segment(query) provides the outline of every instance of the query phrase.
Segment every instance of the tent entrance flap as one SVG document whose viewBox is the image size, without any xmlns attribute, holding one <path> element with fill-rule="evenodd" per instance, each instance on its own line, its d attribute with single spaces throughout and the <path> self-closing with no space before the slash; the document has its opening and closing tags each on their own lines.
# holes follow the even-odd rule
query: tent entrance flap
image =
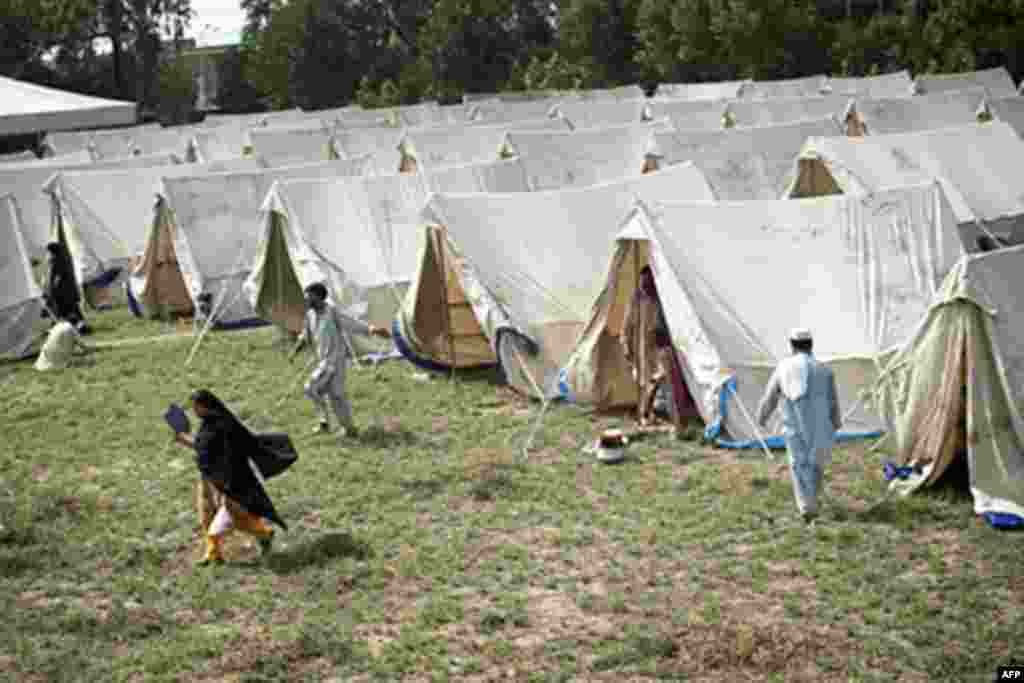
<svg viewBox="0 0 1024 683">
<path fill-rule="evenodd" d="M 800 158 L 798 162 L 798 172 L 792 188 L 788 194 L 788 198 L 795 199 L 844 194 L 841 189 L 821 159 L 809 158 Z"/>
<path fill-rule="evenodd" d="M 176 239 L 176 228 L 170 209 L 161 201 L 157 208 L 155 222 L 151 238 L 147 243 L 141 262 L 133 271 L 133 281 L 141 283 L 134 294 L 149 316 L 190 315 L 193 311 L 193 301 L 178 261 L 175 245 Z"/>
<path fill-rule="evenodd" d="M 279 213 L 273 210 L 270 214 L 270 226 L 268 243 L 264 251 L 266 255 L 263 266 L 262 279 L 255 307 L 256 312 L 263 318 L 283 327 L 293 334 L 300 334 L 304 324 L 305 308 L 302 287 L 294 270 L 289 254 L 282 221 L 287 220 Z"/>
</svg>

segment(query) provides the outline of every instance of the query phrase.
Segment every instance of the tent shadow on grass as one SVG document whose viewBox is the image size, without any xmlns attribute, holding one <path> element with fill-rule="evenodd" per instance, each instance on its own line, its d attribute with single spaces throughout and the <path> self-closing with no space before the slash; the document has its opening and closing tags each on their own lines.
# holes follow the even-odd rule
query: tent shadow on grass
<svg viewBox="0 0 1024 683">
<path fill-rule="evenodd" d="M 374 424 L 363 429 L 356 438 L 360 446 L 383 449 L 415 445 L 419 440 L 417 434 L 403 428 L 390 429 L 383 426 Z"/>
<path fill-rule="evenodd" d="M 312 566 L 324 565 L 338 559 L 348 557 L 363 560 L 371 554 L 370 546 L 365 542 L 357 539 L 347 532 L 333 532 L 321 535 L 310 541 L 273 553 L 267 558 L 266 565 L 273 572 L 279 574 L 292 574 Z"/>
</svg>

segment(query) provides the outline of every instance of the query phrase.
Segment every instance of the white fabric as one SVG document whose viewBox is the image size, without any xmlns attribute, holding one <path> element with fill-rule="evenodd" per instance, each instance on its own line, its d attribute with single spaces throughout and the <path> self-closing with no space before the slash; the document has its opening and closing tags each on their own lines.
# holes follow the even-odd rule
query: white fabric
<svg viewBox="0 0 1024 683">
<path fill-rule="evenodd" d="M 538 191 L 599 184 L 641 175 L 647 155 L 653 151 L 655 144 L 655 130 L 648 124 L 588 129 L 572 132 L 512 132 L 507 135 L 507 147 L 521 159 L 529 178 L 531 190 Z"/>
<path fill-rule="evenodd" d="M 639 123 L 644 120 L 647 109 L 647 99 L 639 98 L 632 100 L 599 100 L 565 99 L 554 107 L 553 112 L 569 121 L 573 129 L 588 129 Z"/>
<path fill-rule="evenodd" d="M 42 307 L 42 293 L 34 277 L 22 229 L 18 204 L 12 195 L 2 195 L 0 199 L 0 358 L 7 359 L 19 358 L 30 353 L 36 341 Z"/>
<path fill-rule="evenodd" d="M 506 133 L 515 131 L 542 130 L 552 131 L 568 130 L 567 122 L 559 119 L 540 119 L 532 121 L 520 121 L 498 126 L 465 126 L 422 128 L 407 131 L 401 143 L 401 148 L 406 155 L 416 160 L 419 169 L 426 169 L 454 165 L 478 163 L 498 160 L 505 140 Z"/>
<path fill-rule="evenodd" d="M 372 170 L 368 158 L 356 159 L 251 171 L 164 178 L 160 192 L 162 207 L 174 224 L 174 246 L 178 264 L 194 302 L 198 305 L 198 296 L 205 292 L 213 295 L 217 321 L 224 323 L 254 318 L 253 309 L 241 294 L 241 288 L 256 258 L 261 226 L 260 218 L 263 202 L 275 181 L 296 178 L 330 179 L 365 175 Z M 140 292 L 145 289 L 145 279 L 133 275 L 132 288 Z"/>
<path fill-rule="evenodd" d="M 538 343 L 540 355 L 527 361 L 529 366 L 502 355 L 510 384 L 520 391 L 536 395 L 536 386 L 545 392 L 553 391 L 553 380 L 569 356 L 590 315 L 591 307 L 606 282 L 602 265 L 608 258 L 614 236 L 637 197 L 711 199 L 711 192 L 698 171 L 687 164 L 628 180 L 585 188 L 514 194 L 463 195 L 434 194 L 424 214 L 430 223 L 444 226 L 451 243 L 466 260 L 462 269 L 485 286 L 488 300 L 470 298 L 477 318 L 493 346 L 500 328 L 511 325 Z"/>
<path fill-rule="evenodd" d="M 207 163 L 237 159 L 242 157 L 249 142 L 247 128 L 240 125 L 224 124 L 195 132 L 191 138 L 190 143 L 191 153 L 196 162 Z"/>
<path fill-rule="evenodd" d="M 519 121 L 549 118 L 560 99 L 552 97 L 546 97 L 541 99 L 521 101 L 506 101 L 495 99 L 480 101 L 470 105 L 469 115 L 471 120 L 497 124 L 511 123 Z"/>
<path fill-rule="evenodd" d="M 30 168 L 53 167 L 72 165 L 89 165 L 93 163 L 92 155 L 85 148 L 76 152 L 71 152 L 64 154 L 45 157 L 41 159 L 32 154 L 31 158 L 26 157 L 21 159 L 11 158 L 4 163 L 12 165 L 6 167 Z"/>
<path fill-rule="evenodd" d="M 67 368 L 71 362 L 75 351 L 78 333 L 74 326 L 66 321 L 60 321 L 51 328 L 36 360 L 34 368 L 39 371 L 44 371 Z"/>
<path fill-rule="evenodd" d="M 915 82 L 915 92 L 920 95 L 938 92 L 962 90 L 980 86 L 984 88 L 990 97 L 1006 97 L 1016 95 L 1016 88 L 1012 78 L 1004 66 L 978 71 L 947 74 L 919 75 Z"/>
<path fill-rule="evenodd" d="M 74 265 L 78 283 L 84 284 L 115 268 L 125 268 L 133 257 L 143 253 L 154 218 L 154 208 L 162 179 L 192 175 L 262 168 L 262 163 L 255 159 L 239 160 L 206 164 L 190 164 L 96 171 L 63 171 L 52 177 L 42 188 L 50 197 L 53 209 L 59 212 L 60 222 Z M 52 226 L 51 237 L 56 237 L 57 223 Z"/>
<path fill-rule="evenodd" d="M 443 109 L 435 102 L 425 102 L 420 104 L 396 107 L 393 111 L 397 125 L 412 127 L 427 126 L 441 126 L 449 123 Z"/>
<path fill-rule="evenodd" d="M 22 164 L 11 163 L 0 166 L 0 193 L 10 193 L 16 198 L 21 213 L 24 236 L 30 256 L 35 257 L 41 254 L 50 237 L 52 218 L 51 199 L 43 190 L 43 186 L 54 174 L 66 171 L 89 172 L 117 169 L 140 169 L 161 167 L 165 169 L 176 164 L 178 160 L 169 155 L 131 157 L 126 159 L 104 162 L 82 162 L 62 164 L 51 163 L 47 160 Z M 63 161 L 64 155 L 52 159 Z"/>
<path fill-rule="evenodd" d="M 267 127 L 250 129 L 248 132 L 253 154 L 265 160 L 269 166 L 275 167 L 314 163 L 329 160 L 331 140 L 331 130 L 323 126 L 318 127 L 288 128 Z"/>
<path fill-rule="evenodd" d="M 795 169 L 794 162 L 809 137 L 841 135 L 840 125 L 832 118 L 774 126 L 724 129 L 715 131 L 680 131 L 656 134 L 656 148 L 660 163 L 671 165 L 692 160 L 705 175 L 717 198 L 723 200 L 776 199 L 782 197 L 793 180 Z"/>
<path fill-rule="evenodd" d="M 918 132 L 875 136 L 857 139 L 843 137 L 810 139 L 801 154 L 803 158 L 821 160 L 844 192 L 868 192 L 920 182 L 933 178 L 940 180 L 961 224 L 976 219 L 992 221 L 1024 215 L 1024 197 L 1020 191 L 1019 159 L 1024 158 L 1024 144 L 1011 127 L 1003 122 L 983 123 Z"/>
<path fill-rule="evenodd" d="M 744 84 L 741 89 L 739 97 L 745 99 L 761 99 L 807 97 L 821 94 L 825 91 L 828 78 L 823 75 L 800 78 L 766 81 L 751 81 Z"/>
<path fill-rule="evenodd" d="M 263 206 L 262 231 L 256 259 L 244 289 L 254 308 L 261 297 L 268 259 L 272 256 L 288 260 L 301 288 L 318 281 L 326 284 L 333 300 L 343 304 L 348 311 L 378 325 L 389 325 L 405 288 L 416 271 L 422 232 L 421 212 L 432 192 L 527 192 L 526 175 L 517 159 L 440 169 L 420 173 L 325 181 L 292 180 L 275 183 Z M 269 255 L 270 235 L 275 214 L 284 233 L 287 255 Z"/>
<path fill-rule="evenodd" d="M 0 77 L 0 135 L 17 135 L 45 131 L 123 125 L 133 123 L 136 118 L 135 103 L 92 97 L 38 85 L 6 77 Z"/>
<path fill-rule="evenodd" d="M 776 371 L 778 375 L 781 389 L 786 399 L 790 401 L 797 401 L 807 393 L 809 372 L 809 356 L 805 354 L 796 354 L 781 361 Z"/>
<path fill-rule="evenodd" d="M 339 118 L 339 127 L 346 129 L 372 128 L 390 125 L 396 125 L 394 113 L 389 109 L 382 108 L 345 112 Z"/>
<path fill-rule="evenodd" d="M 568 91 L 562 94 L 568 97 L 572 97 L 594 101 L 601 101 L 616 100 L 620 101 L 633 100 L 645 97 L 645 91 L 640 85 L 634 84 L 605 89 L 593 89 L 572 91 Z"/>
<path fill-rule="evenodd" d="M 20 152 L 0 154 L 0 164 L 9 163 L 15 163 L 34 162 L 39 160 L 36 154 L 30 150 L 25 150 Z"/>
<path fill-rule="evenodd" d="M 914 93 L 914 84 L 907 69 L 879 76 L 855 77 L 829 77 L 826 82 L 824 90 L 828 94 L 853 96 L 864 98 L 890 98 L 911 97 Z"/>
<path fill-rule="evenodd" d="M 759 433 L 747 418 L 761 397 L 776 364 L 790 354 L 788 332 L 802 321 L 815 320 L 815 351 L 819 359 L 834 369 L 843 410 L 853 410 L 846 427 L 854 431 L 878 429 L 882 423 L 859 402 L 861 391 L 873 385 L 876 357 L 906 340 L 934 296 L 942 279 L 962 253 L 954 220 L 941 213 L 940 187 L 935 184 L 880 192 L 871 197 L 837 196 L 797 200 L 705 203 L 663 202 L 636 211 L 622 238 L 644 235 L 650 241 L 652 267 L 676 348 L 686 359 L 684 374 L 703 418 L 710 425 L 720 418 L 719 395 L 727 378 L 735 377 L 742 410 L 731 396 L 723 427 L 733 439 L 757 439 Z"/>
<path fill-rule="evenodd" d="M 347 158 L 370 155 L 375 159 L 377 173 L 398 173 L 401 165 L 402 157 L 399 147 L 405 134 L 405 129 L 390 127 L 368 127 L 351 130 L 339 129 L 334 132 L 333 144 L 339 158 Z"/>
<path fill-rule="evenodd" d="M 921 96 L 887 99 L 857 99 L 853 105 L 856 113 L 865 126 L 868 135 L 910 132 L 976 123 L 979 110 L 985 98 L 985 91 L 982 87 L 967 90 L 945 91 Z"/>
<path fill-rule="evenodd" d="M 659 83 L 656 93 L 657 98 L 681 100 L 713 100 L 734 99 L 739 97 L 742 87 L 750 81 L 744 80 L 728 81 L 704 83 Z"/>
<path fill-rule="evenodd" d="M 724 126 L 724 117 L 726 113 L 728 102 L 724 100 L 670 100 L 652 99 L 648 106 L 648 115 L 654 119 L 665 117 L 670 119 L 675 129 L 683 131 L 710 130 L 721 130 Z"/>
<path fill-rule="evenodd" d="M 995 119 L 1006 123 L 1012 127 L 1020 137 L 1024 137 L 1024 97 L 1020 96 L 994 99 L 987 100 L 986 105 L 990 113 Z"/>
<path fill-rule="evenodd" d="M 806 120 L 833 117 L 840 121 L 845 120 L 847 112 L 852 102 L 851 98 L 841 95 L 826 96 L 781 98 L 765 100 L 739 100 L 728 103 L 728 115 L 736 127 L 781 125 Z"/>
</svg>

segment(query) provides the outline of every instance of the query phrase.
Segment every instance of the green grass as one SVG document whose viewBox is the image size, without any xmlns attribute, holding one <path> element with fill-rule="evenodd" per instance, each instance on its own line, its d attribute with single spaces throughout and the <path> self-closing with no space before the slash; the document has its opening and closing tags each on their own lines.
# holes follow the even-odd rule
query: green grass
<svg viewBox="0 0 1024 683">
<path fill-rule="evenodd" d="M 269 331 L 209 334 L 190 368 L 183 368 L 193 339 L 164 340 L 100 349 L 89 366 L 59 373 L 36 373 L 29 362 L 5 365 L 0 476 L 0 681 L 378 680 L 556 680 L 657 677 L 667 680 L 983 680 L 1022 651 L 1024 623 L 1019 537 L 990 530 L 973 517 L 969 499 L 925 495 L 871 507 L 881 497 L 880 454 L 868 454 L 863 444 L 839 449 L 828 474 L 828 502 L 820 525 L 806 529 L 796 518 L 784 461 L 722 451 L 658 436 L 635 442 L 624 464 L 604 466 L 580 451 L 600 429 L 630 421 L 570 406 L 552 407 L 525 463 L 512 448 L 537 414 L 483 372 L 416 382 L 412 367 L 399 362 L 352 371 L 349 388 L 363 436 L 347 447 L 309 433 L 316 417 L 301 393 L 301 364 L 288 365 Z M 196 475 L 190 453 L 173 445 L 161 412 L 201 385 L 213 389 L 257 430 L 288 430 L 301 453 L 298 464 L 268 486 L 290 528 L 264 563 L 248 539 L 234 536 L 225 567 L 194 568 L 200 549 L 191 494 Z M 164 334 L 166 327 L 116 312 L 90 316 L 99 342 Z"/>
</svg>

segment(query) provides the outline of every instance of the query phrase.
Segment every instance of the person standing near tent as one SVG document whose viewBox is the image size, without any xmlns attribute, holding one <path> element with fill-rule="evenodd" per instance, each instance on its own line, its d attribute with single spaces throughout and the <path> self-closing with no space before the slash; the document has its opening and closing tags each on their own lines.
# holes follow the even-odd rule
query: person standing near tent
<svg viewBox="0 0 1024 683">
<path fill-rule="evenodd" d="M 387 329 L 367 324 L 343 314 L 327 301 L 327 289 L 322 283 L 314 283 L 305 288 L 305 302 L 307 309 L 303 330 L 288 360 L 293 359 L 306 343 L 313 343 L 318 363 L 304 389 L 305 394 L 319 410 L 321 418 L 314 432 L 325 433 L 330 431 L 328 403 L 345 435 L 353 438 L 358 432 L 353 420 L 350 404 L 345 393 L 345 378 L 349 361 L 354 353 L 348 335 L 355 334 L 391 337 Z"/>
<path fill-rule="evenodd" d="M 667 323 L 650 266 L 645 266 L 639 273 L 640 284 L 630 300 L 626 311 L 621 342 L 626 359 L 633 367 L 635 377 L 640 387 L 638 410 L 638 420 L 643 427 L 649 423 L 657 389 L 660 382 L 668 380 L 669 412 L 675 435 L 680 436 L 683 426 L 683 418 L 696 413 L 689 394 L 686 389 L 675 356 Z"/>
<path fill-rule="evenodd" d="M 255 436 L 209 390 L 196 390 L 191 396 L 193 412 L 201 419 L 200 427 L 194 436 L 183 431 L 176 433 L 175 443 L 195 449 L 197 464 L 203 480 L 200 495 L 215 505 L 216 513 L 213 517 L 201 520 L 205 535 L 206 549 L 200 564 L 223 563 L 223 539 L 235 527 L 256 537 L 265 556 L 270 552 L 275 531 L 266 521 L 271 521 L 287 531 L 287 525 L 281 520 L 255 472 L 255 466 L 249 459 L 258 457 L 261 446 Z"/>
<path fill-rule="evenodd" d="M 57 317 L 57 321 L 65 320 L 76 326 L 80 332 L 86 333 L 84 321 L 80 306 L 80 294 L 76 281 L 71 258 L 67 248 L 60 242 L 49 242 L 47 246 L 47 271 L 44 295 L 46 305 L 51 314 Z"/>
<path fill-rule="evenodd" d="M 813 354 L 813 340 L 810 330 L 800 328 L 791 331 L 790 340 L 793 355 L 781 362 L 771 377 L 758 410 L 758 423 L 763 427 L 782 400 L 783 432 L 789 458 L 795 498 L 799 512 L 806 523 L 812 523 L 818 513 L 818 496 L 824 469 L 830 461 L 834 438 L 842 424 L 834 375 L 831 369 L 818 361 Z"/>
</svg>

